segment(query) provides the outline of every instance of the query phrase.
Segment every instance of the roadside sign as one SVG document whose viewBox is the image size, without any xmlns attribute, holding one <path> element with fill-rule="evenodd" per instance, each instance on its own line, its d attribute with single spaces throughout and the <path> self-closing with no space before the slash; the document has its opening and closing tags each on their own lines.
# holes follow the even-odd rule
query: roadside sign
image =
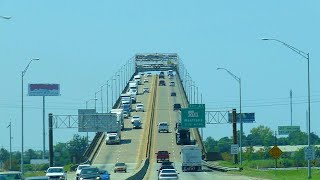
<svg viewBox="0 0 320 180">
<path fill-rule="evenodd" d="M 244 123 L 251 123 L 255 122 L 255 113 L 241 113 L 242 121 Z M 231 123 L 232 123 L 232 113 L 229 113 L 228 116 L 228 122 Z M 240 113 L 237 113 L 236 118 L 236 122 L 239 123 L 240 123 Z"/>
<path fill-rule="evenodd" d="M 278 158 L 282 153 L 281 148 L 280 150 L 278 146 L 274 146 L 274 147 L 270 149 L 269 153 L 274 159 L 278 159 Z"/>
<path fill-rule="evenodd" d="M 237 144 L 231 144 L 231 154 L 238 154 L 239 150 L 239 145 Z"/>
<path fill-rule="evenodd" d="M 305 157 L 305 160 L 314 160 L 315 159 L 315 155 L 314 148 L 312 146 L 308 147 L 310 146 L 304 148 Z"/>
<path fill-rule="evenodd" d="M 296 131 L 300 131 L 300 126 L 278 126 L 278 134 L 281 135 L 288 135 L 292 132 Z"/>
<path fill-rule="evenodd" d="M 187 108 L 181 108 L 181 127 L 184 128 L 204 128 L 205 126 L 205 109 L 204 105 L 202 106 L 197 106 L 191 105 L 191 107 Z"/>
</svg>

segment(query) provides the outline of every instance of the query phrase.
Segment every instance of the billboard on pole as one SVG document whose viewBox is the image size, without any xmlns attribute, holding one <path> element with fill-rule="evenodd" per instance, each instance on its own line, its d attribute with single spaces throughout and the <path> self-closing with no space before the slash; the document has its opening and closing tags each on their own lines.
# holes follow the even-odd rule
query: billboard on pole
<svg viewBox="0 0 320 180">
<path fill-rule="evenodd" d="M 29 84 L 28 87 L 28 95 L 31 96 L 60 96 L 60 84 Z"/>
</svg>

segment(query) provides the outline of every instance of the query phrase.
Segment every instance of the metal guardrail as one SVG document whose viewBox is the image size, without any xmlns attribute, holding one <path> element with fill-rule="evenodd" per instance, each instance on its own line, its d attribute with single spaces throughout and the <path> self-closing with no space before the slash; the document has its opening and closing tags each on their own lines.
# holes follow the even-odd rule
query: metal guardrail
<svg viewBox="0 0 320 180">
<path fill-rule="evenodd" d="M 202 149 L 202 153 L 204 156 L 206 160 L 206 156 L 207 152 L 206 150 L 203 142 L 200 135 L 199 130 L 198 128 L 194 128 L 195 132 L 195 136 L 196 136 L 195 138 L 197 142 L 200 146 Z M 186 93 L 180 78 L 180 75 L 178 71 L 176 71 L 176 73 L 178 77 L 179 81 L 178 82 L 180 87 L 182 88 L 183 92 L 183 97 L 186 101 L 187 105 L 189 104 L 189 101 L 188 101 Z"/>
<path fill-rule="evenodd" d="M 226 172 L 229 171 L 239 171 L 242 169 L 238 168 L 234 167 L 234 168 L 219 166 L 214 164 L 210 162 L 202 161 L 202 165 L 206 166 L 211 169 L 218 171 Z"/>
<path fill-rule="evenodd" d="M 146 157 L 145 155 L 146 159 L 141 163 L 144 165 L 140 165 L 140 167 L 135 174 L 126 179 L 129 180 L 143 179 L 146 174 L 147 173 L 150 162 L 151 148 L 152 134 L 153 130 L 154 116 L 156 102 L 155 102 L 157 95 L 158 82 L 158 78 L 155 78 L 154 83 L 155 87 L 154 85 L 152 96 L 151 110 L 149 130 L 147 136 L 148 137 L 147 140 Z"/>
<path fill-rule="evenodd" d="M 99 148 L 100 148 L 102 140 L 103 140 L 105 136 L 104 132 L 97 132 L 95 136 L 91 143 L 90 144 L 87 148 L 84 154 L 84 156 L 87 160 L 85 161 L 89 161 L 91 163 L 95 157 Z M 116 108 L 119 107 L 121 99 L 121 97 L 119 97 L 116 101 L 112 108 Z M 129 87 L 129 83 L 128 82 L 126 86 L 123 90 L 122 93 L 126 92 L 127 91 Z M 134 73 L 131 77 L 130 79 L 131 81 L 136 74 L 136 73 Z"/>
</svg>

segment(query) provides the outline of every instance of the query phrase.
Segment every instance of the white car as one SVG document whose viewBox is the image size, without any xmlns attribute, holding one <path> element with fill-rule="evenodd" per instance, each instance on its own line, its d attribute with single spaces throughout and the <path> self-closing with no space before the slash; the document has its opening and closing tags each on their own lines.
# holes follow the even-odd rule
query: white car
<svg viewBox="0 0 320 180">
<path fill-rule="evenodd" d="M 136 112 L 140 111 L 144 112 L 144 105 L 141 103 L 140 103 L 136 105 Z"/>
<path fill-rule="evenodd" d="M 135 115 L 133 116 L 132 116 L 131 121 L 132 125 L 135 120 L 141 121 L 141 120 L 140 116 Z"/>
<path fill-rule="evenodd" d="M 90 164 L 82 164 L 78 165 L 78 166 L 76 170 L 76 180 L 80 179 L 79 178 L 79 174 L 80 176 L 81 169 L 88 167 L 90 167 Z"/>
<path fill-rule="evenodd" d="M 149 82 L 148 78 L 145 78 L 144 81 L 144 83 L 148 83 Z"/>
<path fill-rule="evenodd" d="M 179 178 L 178 174 L 175 169 L 162 169 L 159 174 L 158 176 L 158 180 L 165 180 L 163 179 L 168 180 L 166 179 L 174 180 L 178 180 Z"/>
<path fill-rule="evenodd" d="M 54 179 L 67 180 L 67 172 L 65 171 L 63 167 L 49 167 L 46 172 L 46 176 L 50 179 Z"/>
<path fill-rule="evenodd" d="M 151 73 L 147 73 L 147 77 L 151 77 L 152 76 Z"/>
<path fill-rule="evenodd" d="M 167 132 L 168 134 L 169 130 L 169 126 L 167 122 L 160 122 L 158 125 L 158 130 L 159 134 L 161 132 Z"/>
<path fill-rule="evenodd" d="M 173 81 L 171 81 L 170 84 L 170 86 L 175 86 L 175 82 Z"/>
</svg>

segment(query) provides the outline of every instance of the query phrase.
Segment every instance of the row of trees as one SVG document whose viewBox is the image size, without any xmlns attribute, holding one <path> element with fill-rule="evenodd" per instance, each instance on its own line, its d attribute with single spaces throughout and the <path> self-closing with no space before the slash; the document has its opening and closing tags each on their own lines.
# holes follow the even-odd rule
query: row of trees
<svg viewBox="0 0 320 180">
<path fill-rule="evenodd" d="M 264 126 L 259 126 L 251 129 L 250 133 L 246 137 L 243 133 L 242 138 L 242 146 L 246 148 L 243 152 L 243 158 L 246 162 L 254 160 L 256 161 L 251 165 L 254 167 L 258 166 L 261 167 L 273 167 L 274 165 L 273 158 L 269 155 L 270 146 L 277 145 L 307 145 L 308 134 L 300 131 L 292 132 L 286 137 L 276 137 L 274 132 L 268 127 Z M 232 161 L 233 157 L 230 153 L 230 146 L 233 142 L 232 137 L 224 137 L 218 140 L 214 140 L 212 137 L 208 137 L 204 142 L 207 152 L 216 152 L 220 153 L 223 160 Z M 305 161 L 304 156 L 304 149 L 302 148 L 295 152 L 284 152 L 280 157 L 279 162 L 279 166 L 281 167 L 302 166 L 306 166 L 307 161 Z M 316 145 L 320 144 L 320 138 L 312 132 L 310 135 L 310 141 L 312 145 Z M 315 157 L 320 157 L 320 148 L 315 148 Z M 262 148 L 255 152 L 253 146 L 261 146 Z M 313 161 L 313 165 L 320 165 L 320 161 Z M 256 160 L 262 160 L 263 162 L 259 162 Z M 238 130 L 238 138 L 240 134 Z"/>
<path fill-rule="evenodd" d="M 246 136 L 245 134 L 242 134 L 242 145 L 243 147 L 248 146 L 271 146 L 276 144 L 279 145 L 306 145 L 308 141 L 308 134 L 304 132 L 298 131 L 292 132 L 286 137 L 284 137 L 276 138 L 275 134 L 269 127 L 263 126 L 262 125 L 255 128 L 252 128 L 250 132 L 251 133 Z M 213 138 L 209 136 L 204 142 L 207 151 L 210 152 L 229 152 L 230 150 L 230 145 L 234 143 L 233 142 L 232 137 L 224 137 L 218 140 L 214 140 Z M 310 136 L 310 140 L 311 144 L 320 144 L 320 137 L 311 132 Z M 239 140 L 240 133 L 238 130 L 238 138 Z"/>
<path fill-rule="evenodd" d="M 54 162 L 55 166 L 62 166 L 73 163 L 74 164 L 78 164 L 84 161 L 83 155 L 86 149 L 87 145 L 87 139 L 77 134 L 73 136 L 73 139 L 65 143 L 57 143 L 54 147 Z M 21 152 L 17 151 L 11 153 L 11 169 L 10 166 L 10 152 L 2 147 L 0 150 L 0 165 L 2 165 L 2 169 L 7 170 L 20 170 L 21 158 Z M 26 170 L 44 170 L 48 168 L 48 165 L 32 166 L 30 164 L 31 159 L 41 159 L 43 151 L 29 149 L 24 152 L 24 162 Z"/>
</svg>

